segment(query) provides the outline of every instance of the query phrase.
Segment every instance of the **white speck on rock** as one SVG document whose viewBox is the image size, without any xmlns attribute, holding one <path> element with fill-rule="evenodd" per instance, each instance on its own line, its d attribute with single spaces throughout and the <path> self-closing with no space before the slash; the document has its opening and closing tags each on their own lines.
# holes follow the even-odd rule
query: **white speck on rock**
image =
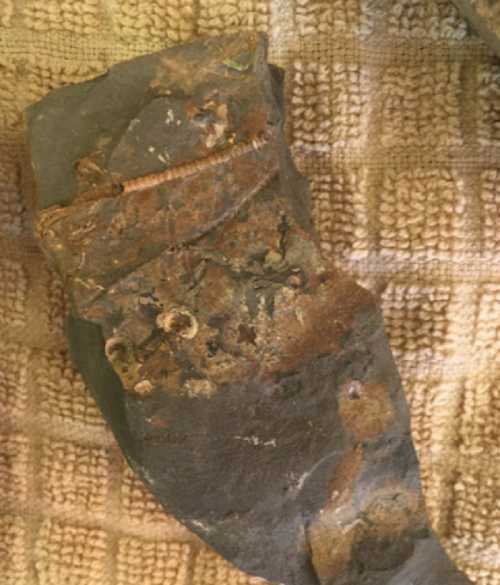
<svg viewBox="0 0 500 585">
<path fill-rule="evenodd" d="M 277 447 L 276 439 L 272 439 L 267 441 L 265 441 L 254 435 L 248 437 L 238 436 L 234 436 L 235 439 L 243 441 L 251 444 L 255 446 L 273 447 Z"/>
<path fill-rule="evenodd" d="M 149 474 L 146 468 L 142 468 L 142 473 L 147 482 L 151 485 L 154 485 L 155 483 L 155 478 Z"/>
<path fill-rule="evenodd" d="M 158 160 L 160 160 L 163 164 L 167 165 L 169 163 L 170 159 L 170 155 L 167 149 L 165 148 L 162 153 L 158 154 Z"/>
<path fill-rule="evenodd" d="M 300 477 L 297 483 L 296 489 L 299 493 L 300 492 L 306 480 L 310 474 L 310 472 L 306 472 Z"/>
<path fill-rule="evenodd" d="M 191 523 L 195 526 L 207 533 L 211 531 L 211 528 L 207 526 L 200 521 L 196 520 L 191 520 Z"/>
<path fill-rule="evenodd" d="M 139 118 L 136 118 L 132 119 L 129 125 L 129 130 L 133 130 L 140 122 L 140 120 Z"/>
<path fill-rule="evenodd" d="M 168 109 L 167 112 L 167 114 L 165 120 L 165 124 L 168 125 L 172 124 L 174 120 L 174 113 L 172 109 Z"/>
</svg>

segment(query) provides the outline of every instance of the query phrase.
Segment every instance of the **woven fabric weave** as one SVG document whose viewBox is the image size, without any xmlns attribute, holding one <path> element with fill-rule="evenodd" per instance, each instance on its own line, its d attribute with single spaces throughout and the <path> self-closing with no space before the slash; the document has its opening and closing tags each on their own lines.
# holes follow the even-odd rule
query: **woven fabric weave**
<svg viewBox="0 0 500 585">
<path fill-rule="evenodd" d="M 324 250 L 381 297 L 389 337 L 402 375 L 412 414 L 413 434 L 422 465 L 422 476 L 432 522 L 456 562 L 480 585 L 500 584 L 500 63 L 469 30 L 448 0 L 0 0 L 0 584 L 5 585 L 249 585 L 260 581 L 235 570 L 160 509 L 127 467 L 79 375 L 71 368 L 63 333 L 65 301 L 61 283 L 48 267 L 30 237 L 30 208 L 21 186 L 22 110 L 54 88 L 94 77 L 118 61 L 207 34 L 256 29 L 269 33 L 271 61 L 286 68 L 287 135 L 298 167 L 311 179 L 313 213 Z"/>
</svg>

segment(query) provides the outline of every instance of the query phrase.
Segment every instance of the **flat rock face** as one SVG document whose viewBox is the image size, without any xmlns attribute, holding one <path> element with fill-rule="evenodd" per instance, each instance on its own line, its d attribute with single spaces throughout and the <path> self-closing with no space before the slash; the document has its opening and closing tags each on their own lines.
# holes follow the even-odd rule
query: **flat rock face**
<svg viewBox="0 0 500 585">
<path fill-rule="evenodd" d="M 452 0 L 464 17 L 468 19 L 472 27 L 495 52 L 500 56 L 500 0 Z"/>
<path fill-rule="evenodd" d="M 294 167 L 283 137 L 282 72 L 267 65 L 265 37 L 250 34 L 203 40 L 117 65 L 99 79 L 55 91 L 27 111 L 29 145 L 39 200 L 37 230 L 41 245 L 64 279 L 72 304 L 68 333 L 75 363 L 85 378 L 129 462 L 165 508 L 227 558 L 246 571 L 286 585 L 359 584 L 387 585 L 469 583 L 453 566 L 428 528 L 406 403 L 383 329 L 381 314 L 371 295 L 322 259 L 310 220 L 307 184 Z"/>
</svg>

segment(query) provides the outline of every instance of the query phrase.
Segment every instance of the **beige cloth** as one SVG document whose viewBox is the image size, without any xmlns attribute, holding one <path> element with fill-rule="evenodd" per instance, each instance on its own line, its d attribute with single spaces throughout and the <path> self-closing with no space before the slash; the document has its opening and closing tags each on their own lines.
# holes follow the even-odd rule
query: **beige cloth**
<svg viewBox="0 0 500 585">
<path fill-rule="evenodd" d="M 96 76 L 116 61 L 205 34 L 256 28 L 270 33 L 270 60 L 287 68 L 288 135 L 298 165 L 311 180 L 314 214 L 324 248 L 382 297 L 387 328 L 411 406 L 414 437 L 422 463 L 422 472 L 432 521 L 456 561 L 478 584 L 500 585 L 500 65 L 478 39 L 472 37 L 450 1 L 441 0 L 0 0 L 0 234 L 0 424 L 0 585 L 245 585 L 256 581 L 231 568 L 170 517 L 165 516 L 123 462 L 112 437 L 78 375 L 70 366 L 62 331 L 64 302 L 61 286 L 29 241 L 15 241 L 30 234 L 27 208 L 19 183 L 22 108 L 58 86 Z"/>
</svg>

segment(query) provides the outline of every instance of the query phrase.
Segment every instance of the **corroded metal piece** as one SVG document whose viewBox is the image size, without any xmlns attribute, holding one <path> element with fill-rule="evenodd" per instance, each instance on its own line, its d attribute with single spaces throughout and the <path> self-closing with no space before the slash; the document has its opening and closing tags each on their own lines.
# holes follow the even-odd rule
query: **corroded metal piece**
<svg viewBox="0 0 500 585">
<path fill-rule="evenodd" d="M 163 505 L 222 554 L 247 571 L 287 585 L 348 584 L 463 584 L 468 580 L 454 568 L 428 527 L 405 400 L 383 329 L 381 314 L 371 294 L 323 260 L 310 220 L 307 185 L 293 165 L 282 134 L 281 72 L 267 65 L 265 38 L 250 34 L 204 40 L 121 64 L 100 79 L 54 92 L 28 111 L 31 152 L 40 203 L 37 230 L 43 248 L 62 276 L 72 301 L 69 334 L 73 356 L 132 466 Z"/>
</svg>

